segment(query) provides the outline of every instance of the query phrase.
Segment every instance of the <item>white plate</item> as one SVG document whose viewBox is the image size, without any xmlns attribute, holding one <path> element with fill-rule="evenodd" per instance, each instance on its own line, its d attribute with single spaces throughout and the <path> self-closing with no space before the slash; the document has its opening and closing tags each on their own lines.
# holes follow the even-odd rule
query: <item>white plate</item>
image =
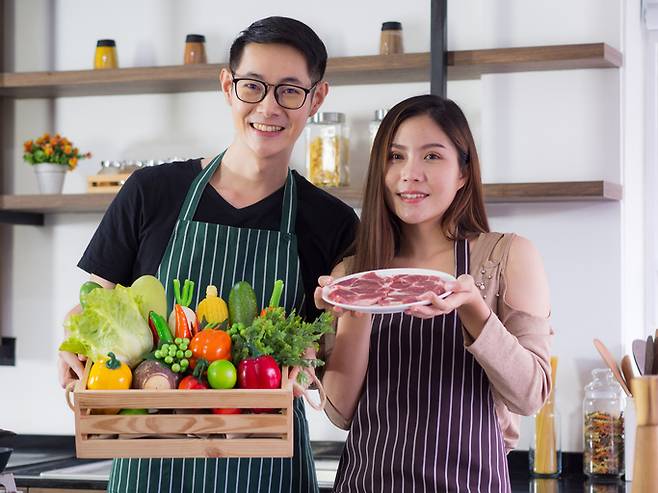
<svg viewBox="0 0 658 493">
<path fill-rule="evenodd" d="M 455 281 L 456 279 L 453 275 L 440 271 L 427 269 L 411 268 L 395 268 L 391 269 L 384 269 L 362 272 L 353 274 L 336 279 L 329 285 L 323 287 L 322 294 L 323 300 L 335 306 L 348 310 L 358 312 L 383 314 L 401 312 L 410 307 L 429 304 L 431 302 L 424 300 L 420 300 L 415 302 L 395 305 L 380 306 L 376 305 L 365 306 L 361 305 L 352 305 L 341 303 L 331 301 L 328 297 L 329 290 L 332 285 L 338 282 L 349 279 L 362 276 L 369 273 L 375 273 L 381 276 L 386 276 L 402 274 L 428 275 L 438 277 L 446 281 Z M 445 298 L 453 292 L 451 291 L 446 291 L 439 296 L 439 298 Z"/>
</svg>

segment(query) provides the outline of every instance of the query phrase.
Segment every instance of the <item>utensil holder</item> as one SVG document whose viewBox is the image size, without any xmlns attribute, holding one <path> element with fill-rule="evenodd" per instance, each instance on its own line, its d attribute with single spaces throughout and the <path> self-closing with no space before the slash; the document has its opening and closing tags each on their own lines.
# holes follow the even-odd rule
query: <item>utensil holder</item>
<svg viewBox="0 0 658 493">
<path fill-rule="evenodd" d="M 645 493 L 654 491 L 658 481 L 658 376 L 652 375 L 635 378 L 631 382 L 635 405 L 636 421 L 637 425 L 635 439 L 635 451 L 633 471 L 632 493 Z"/>
</svg>

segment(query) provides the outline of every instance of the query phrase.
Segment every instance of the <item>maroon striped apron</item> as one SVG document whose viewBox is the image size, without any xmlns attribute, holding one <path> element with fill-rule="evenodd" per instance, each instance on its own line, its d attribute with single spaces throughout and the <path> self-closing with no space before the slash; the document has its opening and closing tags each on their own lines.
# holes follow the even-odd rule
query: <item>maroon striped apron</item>
<svg viewBox="0 0 658 493">
<path fill-rule="evenodd" d="M 459 316 L 455 312 L 425 320 L 398 313 L 373 316 L 368 369 L 363 393 L 357 407 L 340 461 L 334 486 L 337 493 L 378 492 L 443 492 L 447 491 L 480 492 L 511 492 L 502 432 L 497 420 L 488 378 L 473 356 L 465 350 Z M 455 241 L 456 276 L 469 272 L 469 253 L 467 240 Z"/>
</svg>

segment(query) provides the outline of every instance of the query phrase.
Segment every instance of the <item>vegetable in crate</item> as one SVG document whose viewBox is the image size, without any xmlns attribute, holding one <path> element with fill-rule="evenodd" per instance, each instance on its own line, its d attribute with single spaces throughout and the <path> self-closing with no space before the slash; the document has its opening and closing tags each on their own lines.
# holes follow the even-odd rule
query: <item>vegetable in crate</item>
<svg viewBox="0 0 658 493">
<path fill-rule="evenodd" d="M 198 303 L 196 313 L 197 319 L 202 324 L 204 320 L 208 323 L 215 323 L 220 324 L 228 319 L 228 309 L 224 300 L 218 296 L 217 286 L 209 285 L 206 290 L 206 297 Z"/>
<path fill-rule="evenodd" d="M 254 319 L 258 314 L 257 302 L 255 293 L 249 282 L 242 281 L 235 284 L 232 288 L 229 294 L 229 317 L 232 324 L 240 323 L 246 326 L 250 325 Z"/>
<path fill-rule="evenodd" d="M 197 333 L 192 339 L 189 347 L 192 352 L 192 356 L 193 360 L 192 367 L 196 366 L 196 361 L 204 360 L 209 363 L 218 360 L 231 358 L 231 338 L 226 331 L 220 329 L 217 324 L 207 324 L 204 328 Z"/>
<path fill-rule="evenodd" d="M 281 372 L 279 366 L 274 358 L 268 355 L 259 355 L 241 360 L 238 366 L 238 387 L 244 389 L 278 389 L 281 385 Z M 273 412 L 273 409 L 256 408 L 251 410 L 255 413 L 268 413 Z"/>
<path fill-rule="evenodd" d="M 189 348 L 190 339 L 184 338 L 177 338 L 171 343 L 164 343 L 152 355 L 163 364 L 168 366 L 173 373 L 185 373 L 190 365 L 190 359 L 192 356 L 192 352 Z"/>
<path fill-rule="evenodd" d="M 152 333 L 154 345 L 154 347 L 160 348 L 164 344 L 168 344 L 173 342 L 172 334 L 164 317 L 153 311 L 149 311 L 148 323 Z"/>
<path fill-rule="evenodd" d="M 155 277 L 151 275 L 143 275 L 134 281 L 130 288 L 133 293 L 141 299 L 140 310 L 145 320 L 148 320 L 149 311 L 153 311 L 160 315 L 166 316 L 167 306 L 165 291 L 164 287 L 160 281 Z"/>
<path fill-rule="evenodd" d="M 150 360 L 144 360 L 134 371 L 134 388 L 150 390 L 159 390 L 176 389 L 178 382 L 178 375 L 172 371 L 169 367 L 160 361 Z"/>
<path fill-rule="evenodd" d="M 237 372 L 235 367 L 231 361 L 224 359 L 219 359 L 209 364 L 207 371 L 207 377 L 210 386 L 215 389 L 230 389 L 235 387 L 237 379 Z"/>
<path fill-rule="evenodd" d="M 98 283 L 91 281 L 87 281 L 81 285 L 79 292 L 79 298 L 80 304 L 83 309 L 86 305 L 86 297 L 92 290 L 99 288 L 103 288 Z"/>
<path fill-rule="evenodd" d="M 192 299 L 194 288 L 194 282 L 186 279 L 184 283 L 182 294 L 180 288 L 180 281 L 174 278 L 173 283 L 176 302 L 168 321 L 170 329 L 176 338 L 186 338 L 190 339 L 198 332 L 198 324 L 196 316 L 193 310 L 188 307 Z"/>
<path fill-rule="evenodd" d="M 133 369 L 152 348 L 153 342 L 152 334 L 140 310 L 140 301 L 130 288 L 118 285 L 113 289 L 94 289 L 86 295 L 86 305 L 82 313 L 71 315 L 64 324 L 68 336 L 59 347 L 59 351 L 66 351 L 87 356 L 93 361 L 97 361 L 112 352 L 122 361 Z"/>
<path fill-rule="evenodd" d="M 101 358 L 92 365 L 87 382 L 87 390 L 126 390 L 130 388 L 132 380 L 132 374 L 130 369 L 127 365 L 122 363 L 115 357 L 114 353 L 109 352 L 107 357 Z M 117 414 L 120 410 L 119 408 L 111 409 L 94 410 L 96 414 Z"/>
</svg>

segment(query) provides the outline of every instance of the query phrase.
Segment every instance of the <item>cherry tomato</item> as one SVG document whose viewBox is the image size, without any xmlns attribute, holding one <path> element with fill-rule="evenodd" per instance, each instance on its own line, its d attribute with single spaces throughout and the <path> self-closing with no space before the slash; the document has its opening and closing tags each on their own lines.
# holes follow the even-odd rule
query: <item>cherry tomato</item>
<svg viewBox="0 0 658 493">
<path fill-rule="evenodd" d="M 205 382 L 192 375 L 188 375 L 180 381 L 179 386 L 178 384 L 178 389 L 194 389 L 192 390 L 201 389 L 207 389 L 208 387 Z"/>
<path fill-rule="evenodd" d="M 214 361 L 208 366 L 207 375 L 209 385 L 215 389 L 230 389 L 236 386 L 235 385 L 237 380 L 237 372 L 235 367 L 229 360 L 223 359 Z"/>
</svg>

